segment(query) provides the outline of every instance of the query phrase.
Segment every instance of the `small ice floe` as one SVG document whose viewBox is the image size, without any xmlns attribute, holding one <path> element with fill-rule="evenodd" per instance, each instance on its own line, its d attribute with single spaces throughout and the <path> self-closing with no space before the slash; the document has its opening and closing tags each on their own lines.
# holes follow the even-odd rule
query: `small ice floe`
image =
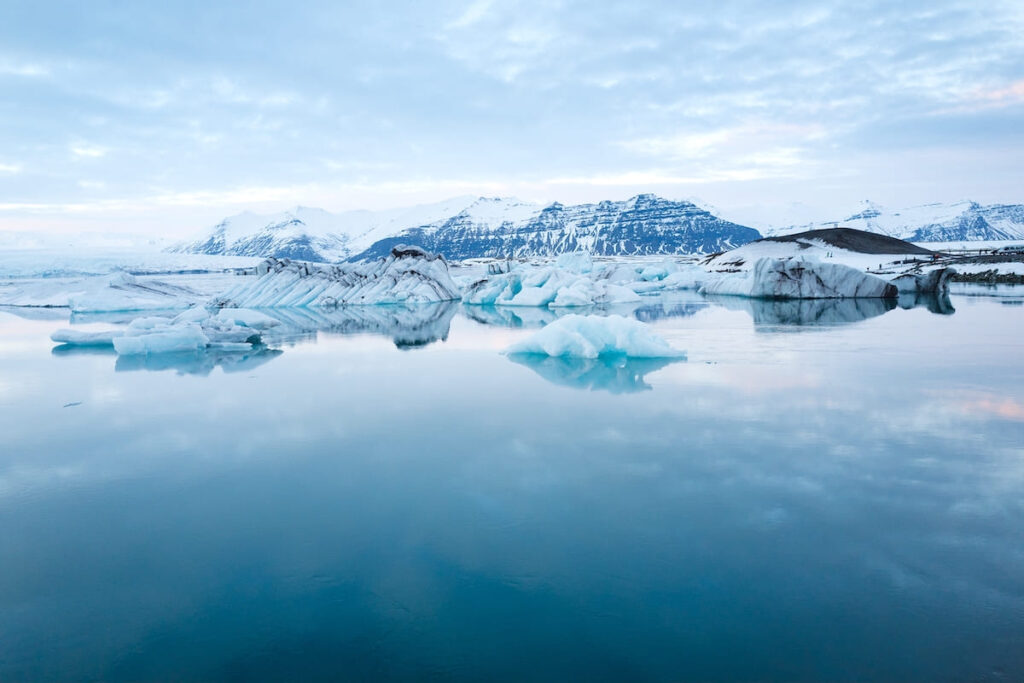
<svg viewBox="0 0 1024 683">
<path fill-rule="evenodd" d="M 595 358 L 613 356 L 637 358 L 685 358 L 685 353 L 669 345 L 663 338 L 652 332 L 646 324 L 617 315 L 603 316 L 568 315 L 549 324 L 525 340 L 515 343 L 503 352 L 508 355 L 533 354 L 560 357 Z"/>
<path fill-rule="evenodd" d="M 895 298 L 898 294 L 897 286 L 879 277 L 839 263 L 831 263 L 795 258 L 761 258 L 748 270 L 732 273 L 722 273 L 708 280 L 699 291 L 704 294 L 733 295 L 760 298 L 795 299 L 859 298 Z"/>
<path fill-rule="evenodd" d="M 58 330 L 51 335 L 52 341 L 71 346 L 112 346 L 119 355 L 159 354 L 215 348 L 225 351 L 248 350 L 261 342 L 261 331 L 277 322 L 255 311 L 236 310 L 233 315 L 223 316 L 199 307 L 185 311 L 173 318 L 150 316 L 136 318 L 123 328 L 96 332 L 86 332 L 70 329 Z M 239 324 L 240 320 L 255 325 Z"/>
<path fill-rule="evenodd" d="M 950 278 L 958 271 L 949 267 L 943 267 L 924 272 L 916 272 L 906 273 L 890 279 L 901 294 L 930 294 L 941 295 L 948 294 Z"/>
<path fill-rule="evenodd" d="M 405 303 L 428 303 L 460 299 L 460 287 L 451 279 L 445 259 L 414 246 L 400 246 L 393 247 L 388 257 L 377 261 L 351 264 L 327 265 L 295 262 L 285 259 L 268 259 L 257 267 L 257 278 L 248 280 L 214 298 L 210 304 L 217 307 L 333 307 L 343 305 L 371 305 Z"/>
</svg>

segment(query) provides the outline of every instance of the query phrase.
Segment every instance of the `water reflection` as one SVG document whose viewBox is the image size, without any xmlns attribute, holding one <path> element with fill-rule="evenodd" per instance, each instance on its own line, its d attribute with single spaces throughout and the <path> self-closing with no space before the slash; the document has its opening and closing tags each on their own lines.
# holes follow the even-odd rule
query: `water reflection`
<svg viewBox="0 0 1024 683">
<path fill-rule="evenodd" d="M 689 317 L 701 310 L 707 308 L 708 304 L 703 302 L 660 302 L 656 304 L 640 306 L 633 313 L 634 317 L 641 322 L 650 322 L 663 319 Z"/>
<path fill-rule="evenodd" d="M 526 366 L 551 383 L 576 389 L 595 391 L 606 391 L 613 394 L 633 393 L 654 388 L 645 381 L 645 376 L 670 364 L 683 359 L 661 359 L 614 357 L 602 357 L 595 359 L 556 357 L 534 354 L 514 354 L 507 357 L 514 362 Z"/>
<path fill-rule="evenodd" d="M 461 311 L 467 318 L 489 326 L 520 328 L 542 327 L 568 313 L 581 313 L 593 310 L 590 309 L 551 309 L 543 307 L 514 307 L 485 305 L 462 305 Z"/>
<path fill-rule="evenodd" d="M 824 299 L 763 299 L 727 296 L 707 296 L 708 300 L 718 305 L 731 310 L 743 310 L 750 314 L 753 319 L 755 328 L 777 326 L 807 327 L 853 323 L 881 315 L 896 308 L 897 302 L 893 299 L 872 298 Z"/>
<path fill-rule="evenodd" d="M 281 322 L 279 327 L 271 328 L 263 335 L 267 343 L 305 341 L 315 341 L 317 334 L 321 332 L 344 335 L 365 334 L 374 334 L 391 337 L 397 348 L 404 349 L 421 347 L 448 338 L 451 321 L 459 307 L 457 303 L 448 301 L 434 304 L 366 306 L 347 306 L 333 309 L 293 308 L 265 309 L 261 311 Z"/>
<path fill-rule="evenodd" d="M 940 294 L 932 293 L 903 293 L 899 295 L 898 303 L 900 308 L 905 309 L 911 309 L 917 307 L 924 307 L 932 313 L 940 315 L 951 315 L 956 312 L 947 293 Z"/>
<path fill-rule="evenodd" d="M 207 349 L 200 351 L 167 353 L 148 355 L 133 355 L 119 356 L 115 364 L 115 372 L 175 370 L 178 374 L 207 376 L 218 366 L 225 373 L 249 371 L 285 353 L 281 350 L 260 345 L 249 351 L 230 351 L 214 349 Z"/>
</svg>

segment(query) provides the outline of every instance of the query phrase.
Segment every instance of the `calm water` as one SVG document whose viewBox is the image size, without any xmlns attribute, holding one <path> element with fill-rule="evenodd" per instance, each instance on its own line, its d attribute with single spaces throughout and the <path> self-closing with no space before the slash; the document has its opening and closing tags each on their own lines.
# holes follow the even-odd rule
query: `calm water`
<svg viewBox="0 0 1024 683">
<path fill-rule="evenodd" d="M 551 318 L 546 312 L 450 308 L 326 315 L 296 313 L 271 350 L 244 356 L 181 356 L 132 361 L 104 353 L 54 349 L 47 336 L 65 321 L 0 315 L 0 680 L 751 680 L 1022 680 L 1024 668 L 1024 296 L 1002 296 L 959 296 L 907 310 L 872 302 L 770 304 L 689 296 L 652 300 L 633 313 L 689 354 L 686 362 L 605 363 L 504 357 L 498 351 Z"/>
</svg>

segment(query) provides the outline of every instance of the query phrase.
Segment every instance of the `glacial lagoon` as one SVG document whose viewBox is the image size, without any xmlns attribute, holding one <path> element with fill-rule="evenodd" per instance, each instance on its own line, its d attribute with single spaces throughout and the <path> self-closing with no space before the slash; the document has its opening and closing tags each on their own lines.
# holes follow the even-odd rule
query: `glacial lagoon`
<svg viewBox="0 0 1024 683">
<path fill-rule="evenodd" d="M 500 351 L 556 317 L 550 310 L 462 306 L 295 311 L 266 346 L 247 352 L 116 357 L 111 350 L 54 346 L 48 335 L 68 323 L 66 311 L 3 308 L 0 322 L 0 680 L 757 680 L 1020 680 L 1024 666 L 1024 292 L 962 289 L 947 300 L 766 301 L 681 294 L 652 297 L 626 311 L 687 353 L 686 360 L 595 360 L 504 356 Z M 111 321 L 98 315 L 73 320 L 84 329 Z"/>
</svg>

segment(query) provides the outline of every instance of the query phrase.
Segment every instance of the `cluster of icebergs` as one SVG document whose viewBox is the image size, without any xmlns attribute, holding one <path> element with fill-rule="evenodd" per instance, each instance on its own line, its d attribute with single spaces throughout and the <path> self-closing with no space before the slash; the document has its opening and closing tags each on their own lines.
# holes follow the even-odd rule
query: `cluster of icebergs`
<svg viewBox="0 0 1024 683">
<path fill-rule="evenodd" d="M 697 289 L 703 294 L 736 296 L 766 300 L 890 300 L 902 292 L 943 291 L 950 273 L 942 270 L 901 275 L 886 279 L 845 263 L 798 256 L 766 256 L 747 263 L 734 259 L 718 272 L 671 259 L 660 262 L 596 262 L 586 253 L 563 254 L 554 263 L 491 262 L 474 274 L 453 277 L 444 258 L 415 247 L 395 246 L 387 258 L 359 264 L 319 265 L 268 258 L 236 284 L 211 297 L 181 286 L 117 273 L 68 297 L 72 311 L 187 309 L 174 317 L 143 316 L 121 328 L 100 333 L 65 329 L 54 333 L 53 340 L 67 345 L 110 346 L 121 356 L 215 349 L 222 351 L 249 350 L 264 343 L 269 330 L 292 314 L 270 316 L 257 310 L 305 312 L 322 317 L 333 311 L 396 311 L 395 315 L 352 315 L 337 323 L 357 330 L 397 326 L 388 321 L 407 320 L 411 310 L 428 304 L 445 309 L 414 317 L 420 321 L 414 334 L 396 344 L 402 346 L 417 345 L 447 336 L 448 324 L 459 299 L 470 317 L 482 319 L 517 317 L 511 310 L 543 312 L 543 330 L 506 350 L 509 354 L 594 359 L 611 356 L 670 359 L 683 357 L 683 353 L 652 333 L 644 323 L 614 315 L 585 317 L 567 312 L 637 303 L 645 296 L 670 290 Z"/>
<path fill-rule="evenodd" d="M 637 265 L 626 263 L 603 263 L 595 265 L 588 253 L 577 252 L 562 255 L 551 265 L 522 264 L 508 267 L 504 272 L 495 272 L 493 267 L 486 277 L 468 283 L 461 299 L 466 305 L 480 305 L 561 308 L 627 304 L 641 301 L 640 295 L 672 290 L 697 288 L 706 274 L 702 268 L 669 260 L 661 264 Z"/>
</svg>

